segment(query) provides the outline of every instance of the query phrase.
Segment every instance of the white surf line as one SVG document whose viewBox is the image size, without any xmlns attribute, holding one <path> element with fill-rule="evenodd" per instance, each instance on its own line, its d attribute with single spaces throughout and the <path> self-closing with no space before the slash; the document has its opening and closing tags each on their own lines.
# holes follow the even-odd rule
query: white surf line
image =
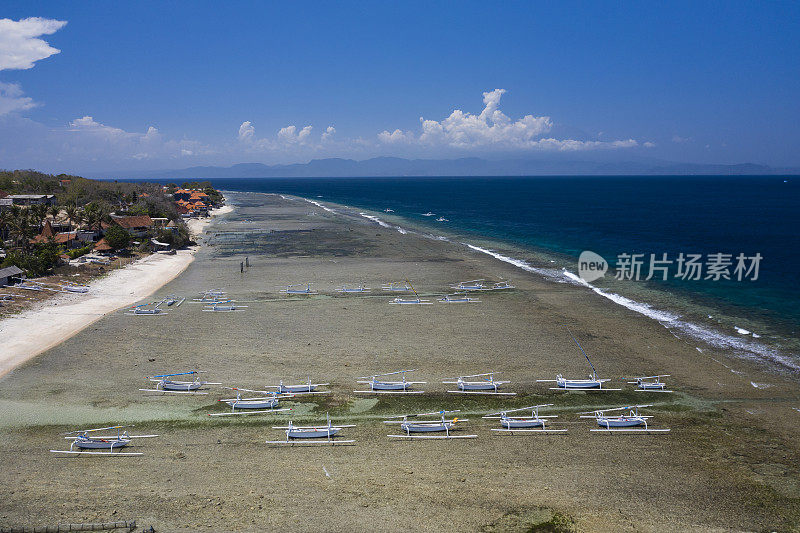
<svg viewBox="0 0 800 533">
<path fill-rule="evenodd" d="M 409 231 L 399 226 L 394 225 L 387 223 L 376 216 L 370 215 L 363 212 L 359 212 L 359 215 L 372 221 L 387 229 L 393 229 L 397 231 L 402 234 L 408 234 Z"/>
<path fill-rule="evenodd" d="M 773 349 L 756 341 L 750 341 L 724 334 L 707 327 L 684 320 L 680 315 L 657 309 L 648 304 L 636 301 L 618 294 L 601 289 L 585 281 L 577 275 L 565 269 L 559 272 L 554 269 L 547 269 L 534 267 L 525 261 L 500 254 L 496 252 L 467 243 L 461 243 L 471 249 L 491 256 L 501 261 L 508 263 L 528 272 L 539 274 L 557 282 L 570 283 L 588 288 L 597 294 L 631 310 L 655 320 L 668 329 L 675 329 L 715 347 L 723 349 L 729 349 L 750 354 L 753 359 L 760 358 L 794 371 L 800 371 L 800 364 L 788 357 L 782 355 Z"/>
<path fill-rule="evenodd" d="M 305 201 L 323 209 L 324 210 L 331 213 L 337 213 L 335 210 L 325 206 L 319 202 L 317 201 L 305 198 L 301 198 Z"/>
</svg>

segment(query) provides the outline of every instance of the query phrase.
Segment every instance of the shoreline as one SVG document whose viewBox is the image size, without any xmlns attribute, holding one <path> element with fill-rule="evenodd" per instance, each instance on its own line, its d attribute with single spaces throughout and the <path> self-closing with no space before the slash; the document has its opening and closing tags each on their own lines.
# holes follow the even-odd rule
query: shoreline
<svg viewBox="0 0 800 533">
<path fill-rule="evenodd" d="M 21 365 L 72 337 L 108 314 L 133 304 L 149 296 L 181 274 L 194 260 L 199 245 L 182 250 L 178 250 L 174 256 L 155 253 L 131 263 L 89 283 L 90 291 L 84 294 L 73 293 L 60 295 L 42 302 L 37 307 L 6 318 L 0 321 L 0 336 L 3 340 L 3 350 L 0 356 L 0 380 Z M 233 206 L 226 205 L 219 209 L 212 211 L 207 219 L 191 219 L 187 225 L 193 238 L 199 236 L 215 217 L 233 211 Z"/>
</svg>

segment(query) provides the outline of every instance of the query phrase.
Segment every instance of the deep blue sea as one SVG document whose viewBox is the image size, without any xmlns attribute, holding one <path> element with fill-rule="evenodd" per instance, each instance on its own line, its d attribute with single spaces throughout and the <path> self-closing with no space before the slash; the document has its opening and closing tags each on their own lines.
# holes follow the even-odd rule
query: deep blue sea
<svg viewBox="0 0 800 533">
<path fill-rule="evenodd" d="M 337 203 L 372 211 L 397 223 L 400 219 L 466 240 L 474 239 L 529 252 L 549 254 L 575 273 L 578 255 L 584 250 L 595 251 L 614 266 L 619 254 L 644 254 L 643 279 L 649 268 L 650 253 L 675 261 L 679 254 L 701 254 L 705 268 L 709 254 L 731 254 L 733 263 L 728 270 L 732 280 L 676 280 L 677 264 L 670 265 L 668 281 L 612 283 L 614 291 L 661 308 L 684 303 L 679 312 L 725 316 L 725 327 L 740 326 L 765 335 L 780 335 L 791 340 L 800 329 L 800 177 L 766 176 L 686 176 L 560 177 L 492 177 L 225 179 L 211 180 L 215 186 L 224 190 L 279 193 Z M 741 253 L 750 258 L 760 253 L 758 280 L 735 280 L 736 257 Z M 604 286 L 604 279 L 593 284 Z M 437 222 L 439 216 L 448 220 Z"/>
</svg>

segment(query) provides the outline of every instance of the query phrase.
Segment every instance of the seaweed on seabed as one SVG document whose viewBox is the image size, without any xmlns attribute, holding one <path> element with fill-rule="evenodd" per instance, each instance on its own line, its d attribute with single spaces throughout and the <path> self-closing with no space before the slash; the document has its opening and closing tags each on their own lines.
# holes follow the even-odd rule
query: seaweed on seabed
<svg viewBox="0 0 800 533">
<path fill-rule="evenodd" d="M 483 526 L 480 531 L 484 533 L 508 533 L 515 532 L 538 533 L 572 533 L 576 531 L 574 519 L 564 514 L 545 507 L 536 507 L 525 510 L 517 510 L 508 512 L 498 519 L 491 523 Z"/>
</svg>

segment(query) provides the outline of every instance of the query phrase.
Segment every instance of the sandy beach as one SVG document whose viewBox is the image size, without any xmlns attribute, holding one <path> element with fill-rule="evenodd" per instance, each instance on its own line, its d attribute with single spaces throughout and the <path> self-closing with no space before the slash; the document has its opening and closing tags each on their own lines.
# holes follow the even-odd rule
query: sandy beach
<svg viewBox="0 0 800 533">
<path fill-rule="evenodd" d="M 800 528 L 800 395 L 797 383 L 724 350 L 692 342 L 648 318 L 580 286 L 552 282 L 464 246 L 382 226 L 349 208 L 276 195 L 236 193 L 225 196 L 235 209 L 210 221 L 197 253 L 178 254 L 170 264 L 135 265 L 159 274 L 161 283 L 134 283 L 134 269 L 122 280 L 101 279 L 85 301 L 59 303 L 57 313 L 76 317 L 73 334 L 49 333 L 53 315 L 39 314 L 22 323 L 0 325 L 4 360 L 10 360 L 35 339 L 43 351 L 0 379 L 0 455 L 0 527 L 130 519 L 159 531 L 261 531 L 288 527 L 295 531 L 690 531 L 791 531 Z M 292 399 L 290 414 L 212 418 L 232 392 L 215 386 L 206 396 L 148 395 L 137 390 L 149 384 L 145 376 L 196 369 L 207 371 L 207 380 L 251 389 L 309 379 L 329 383 L 330 394 Z M 160 434 L 132 447 L 145 455 L 127 458 L 58 457 L 47 450 L 64 447 L 63 431 L 117 423 L 136 424 L 135 432 Z M 385 416 L 458 408 L 468 420 L 459 432 L 479 435 L 473 440 L 410 442 L 389 440 Z M 422 298 L 433 301 L 456 281 L 481 278 L 513 280 L 514 291 L 481 294 L 478 305 L 389 306 L 392 296 L 375 289 L 388 282 L 410 279 Z M 592 422 L 575 414 L 598 407 L 651 403 L 652 426 L 672 429 L 668 435 L 591 434 Z M 246 310 L 234 313 L 204 313 L 202 304 L 189 302 L 161 317 L 135 317 L 112 311 L 136 301 L 173 294 L 190 297 L 205 289 L 221 287 Z M 343 433 L 357 442 L 350 447 L 270 448 L 264 441 L 284 438 L 272 425 L 324 421 L 326 413 L 339 422 L 357 424 Z M 565 434 L 500 437 L 489 430 L 497 424 L 480 416 L 500 409 L 547 403 Z M 413 378 L 427 382 L 424 395 L 374 398 L 353 393 L 356 377 L 405 368 L 418 369 Z M 623 391 L 602 393 L 559 393 L 537 379 L 586 376 L 590 369 L 562 325 L 568 323 L 601 374 Z M 499 370 L 515 397 L 470 397 L 445 393 L 444 378 Z M 635 392 L 624 376 L 667 373 L 672 394 Z M 278 291 L 292 283 L 312 283 L 317 295 L 288 297 Z M 345 283 L 371 286 L 370 294 L 343 295 L 335 291 Z M 239 272 L 245 258 L 251 267 Z"/>
<path fill-rule="evenodd" d="M 156 290 L 176 277 L 194 260 L 196 247 L 180 250 L 174 255 L 152 254 L 89 284 L 90 290 L 85 294 L 70 293 L 47 299 L 34 309 L 0 320 L 0 336 L 3 340 L 3 348 L 0 354 L 0 378 L 17 366 L 74 335 L 108 313 L 133 304 L 153 294 Z M 210 222 L 209 219 L 190 219 L 187 224 L 192 235 L 196 238 Z M 233 207 L 225 206 L 212 212 L 212 217 L 230 212 Z"/>
</svg>

